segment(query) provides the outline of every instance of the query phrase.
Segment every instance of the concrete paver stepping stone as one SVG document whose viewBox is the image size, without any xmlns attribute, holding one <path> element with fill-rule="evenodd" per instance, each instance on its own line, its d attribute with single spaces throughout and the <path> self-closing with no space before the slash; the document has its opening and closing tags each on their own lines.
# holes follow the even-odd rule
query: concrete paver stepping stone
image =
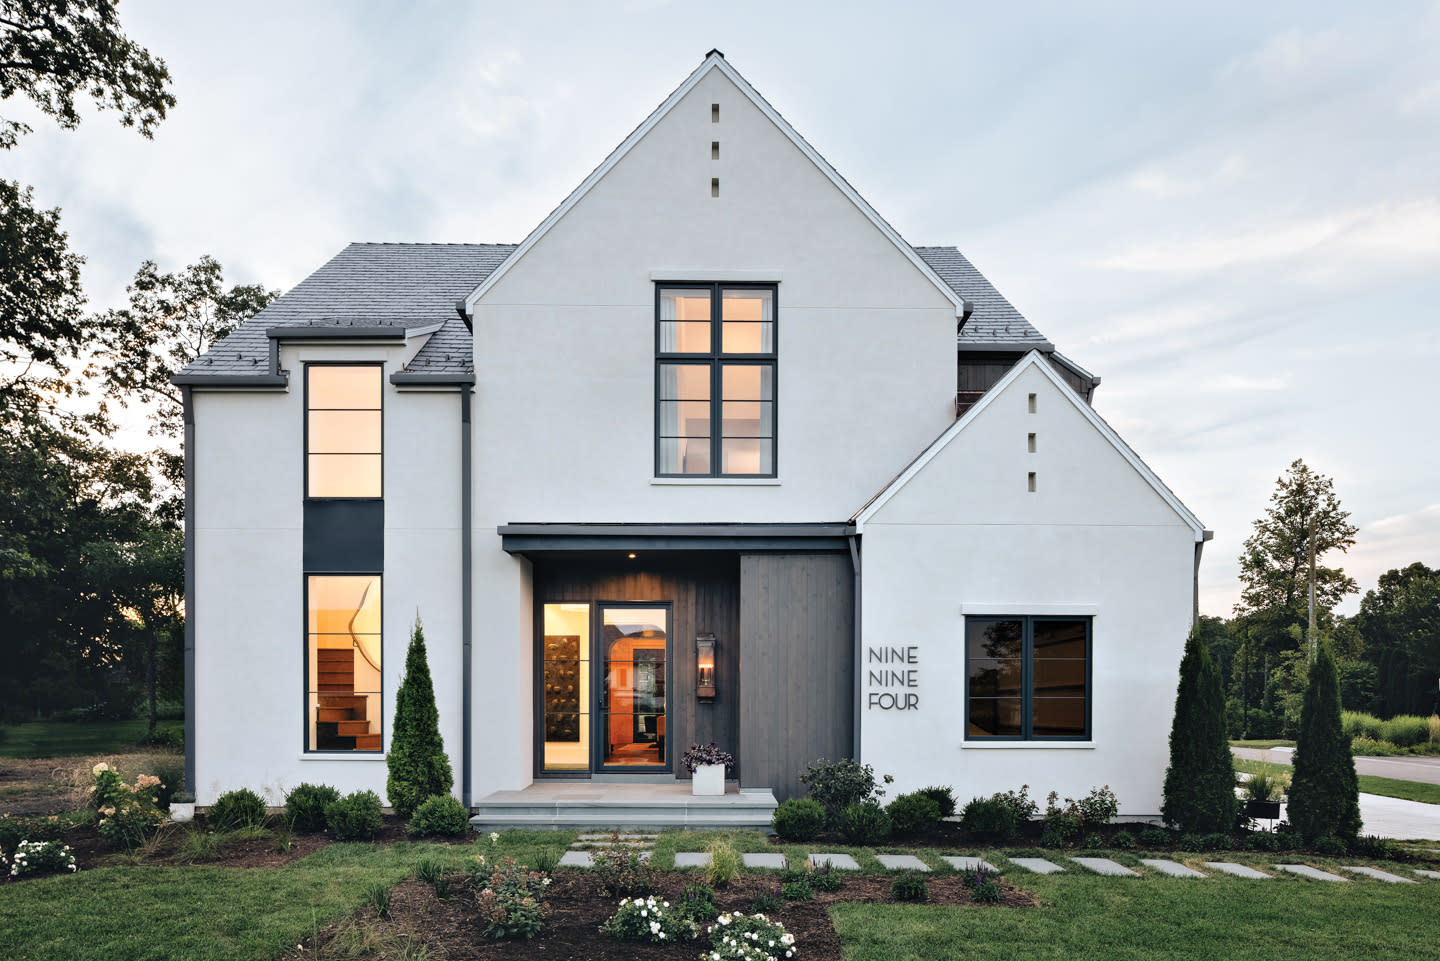
<svg viewBox="0 0 1440 961">
<path fill-rule="evenodd" d="M 1403 877 L 1375 868 L 1367 866 L 1343 866 L 1344 870 L 1360 874 L 1390 883 L 1417 883 L 1412 879 Z"/>
<path fill-rule="evenodd" d="M 1105 858 L 1083 857 L 1076 857 L 1070 859 L 1097 873 L 1106 876 L 1118 876 L 1139 877 L 1138 873 L 1112 860 Z"/>
<path fill-rule="evenodd" d="M 1207 867 L 1235 876 L 1248 879 L 1272 879 L 1271 875 L 1266 874 L 1247 866 L 1230 862 L 1205 862 Z"/>
<path fill-rule="evenodd" d="M 811 853 L 808 858 L 815 867 L 823 867 L 828 863 L 832 869 L 843 870 L 859 870 L 859 865 L 852 856 L 842 853 Z"/>
<path fill-rule="evenodd" d="M 932 869 L 915 855 L 897 855 L 877 854 L 876 858 L 886 868 L 896 870 L 911 870 L 928 872 Z"/>
<path fill-rule="evenodd" d="M 675 868 L 708 867 L 712 862 L 712 855 L 708 852 L 684 852 L 674 854 L 674 864 Z"/>
<path fill-rule="evenodd" d="M 983 859 L 974 857 L 942 856 L 943 860 L 959 871 L 977 871 L 982 868 L 993 873 L 998 873 L 998 869 L 993 865 Z"/>
<path fill-rule="evenodd" d="M 607 841 L 617 837 L 622 841 L 652 841 L 658 838 L 658 834 L 638 833 L 589 833 L 583 833 L 577 836 L 580 841 Z"/>
<path fill-rule="evenodd" d="M 594 863 L 594 854 L 589 851 L 571 851 L 563 853 L 558 863 L 563 867 L 591 867 Z"/>
<path fill-rule="evenodd" d="M 1061 873 L 1066 869 L 1043 858 L 1019 857 L 1009 858 L 1011 863 L 1034 873 L 1045 874 Z"/>
<path fill-rule="evenodd" d="M 749 868 L 770 869 L 785 869 L 788 865 L 786 855 L 778 853 L 744 853 L 742 859 L 745 867 Z"/>
<path fill-rule="evenodd" d="M 1415 873 L 1423 877 L 1434 879 L 1440 879 L 1440 872 L 1421 869 L 1415 869 Z"/>
<path fill-rule="evenodd" d="M 1205 874 L 1173 861 L 1161 859 L 1141 859 L 1143 864 L 1166 875 L 1183 878 L 1207 878 Z"/>
<path fill-rule="evenodd" d="M 1284 871 L 1317 880 L 1336 882 L 1348 882 L 1348 878 L 1314 868 L 1308 865 L 1286 864 L 1275 864 L 1274 868 Z"/>
</svg>

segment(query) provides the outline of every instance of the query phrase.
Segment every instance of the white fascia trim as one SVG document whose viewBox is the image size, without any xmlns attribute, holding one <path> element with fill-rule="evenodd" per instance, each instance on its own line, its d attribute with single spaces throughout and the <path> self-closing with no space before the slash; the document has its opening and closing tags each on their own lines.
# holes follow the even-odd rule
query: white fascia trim
<svg viewBox="0 0 1440 961">
<path fill-rule="evenodd" d="M 444 322 L 439 322 L 434 324 L 421 327 L 411 328 L 406 328 L 405 339 L 410 340 L 422 336 L 428 336 L 440 330 L 444 326 Z"/>
<path fill-rule="evenodd" d="M 717 282 L 731 282 L 778 283 L 782 281 L 782 271 L 777 269 L 736 269 L 738 270 L 666 268 L 650 271 L 650 280 L 658 282 L 679 282 L 694 281 Z"/>
<path fill-rule="evenodd" d="M 1038 350 L 1031 350 L 1019 361 L 960 418 L 949 428 L 897 478 L 865 506 L 855 517 L 856 533 L 863 533 L 864 524 L 882 507 L 1023 373 L 1030 368 L 1038 369 L 1072 405 L 1111 445 L 1192 530 L 1196 543 L 1206 540 L 1204 526 L 1198 519 L 1119 436 L 1053 369 Z"/>
<path fill-rule="evenodd" d="M 1037 604 L 1015 603 L 977 603 L 965 602 L 960 605 L 960 614 L 968 617 L 995 616 L 1097 616 L 1100 611 L 1098 605 L 1082 604 Z"/>
<path fill-rule="evenodd" d="M 682 99 L 712 70 L 719 69 L 857 208 L 937 289 L 953 305 L 957 319 L 964 314 L 964 300 L 941 279 L 938 275 L 818 152 L 796 132 L 720 54 L 714 52 L 554 210 L 525 239 L 464 301 L 465 310 L 470 313 L 478 301 L 562 218 Z"/>
</svg>

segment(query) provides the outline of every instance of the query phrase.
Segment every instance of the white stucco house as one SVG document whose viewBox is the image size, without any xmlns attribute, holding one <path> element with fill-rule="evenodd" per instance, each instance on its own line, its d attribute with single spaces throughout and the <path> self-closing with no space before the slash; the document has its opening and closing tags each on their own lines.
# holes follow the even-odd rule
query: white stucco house
<svg viewBox="0 0 1440 961">
<path fill-rule="evenodd" d="M 680 805 L 651 821 L 699 824 L 678 758 L 688 745 L 713 741 L 733 754 L 730 824 L 763 819 L 813 758 L 855 756 L 896 778 L 894 792 L 949 783 L 961 799 L 1020 786 L 1072 795 L 1109 783 L 1126 815 L 1158 813 L 1178 660 L 1195 611 L 1195 578 L 1207 530 L 1090 406 L 1099 380 L 1062 355 L 954 248 L 910 245 L 715 51 L 520 244 L 353 244 L 174 378 L 187 394 L 187 775 L 201 805 L 239 785 L 265 791 L 274 804 L 302 780 L 383 793 L 389 729 L 412 621 L 422 616 L 456 794 L 487 823 L 558 823 L 602 795 Z"/>
</svg>

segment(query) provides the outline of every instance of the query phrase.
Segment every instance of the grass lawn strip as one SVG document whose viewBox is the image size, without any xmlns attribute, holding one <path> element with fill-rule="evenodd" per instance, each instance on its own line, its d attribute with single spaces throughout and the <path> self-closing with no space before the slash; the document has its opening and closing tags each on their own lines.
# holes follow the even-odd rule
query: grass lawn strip
<svg viewBox="0 0 1440 961">
<path fill-rule="evenodd" d="M 1364 793 L 1440 805 L 1440 785 L 1367 775 L 1358 775 L 1359 790 Z M 1255 774 L 1267 769 L 1272 772 L 1291 772 L 1291 765 L 1277 762 L 1269 762 L 1234 759 L 1236 772 Z"/>
<path fill-rule="evenodd" d="M 57 722 L 43 721 L 3 726 L 4 738 L 0 740 L 0 757 L 28 758 L 107 754 L 119 753 L 133 749 L 148 732 L 148 719 L 126 721 L 98 722 Z M 183 733 L 183 721 L 159 721 L 156 730 L 170 730 Z"/>
</svg>

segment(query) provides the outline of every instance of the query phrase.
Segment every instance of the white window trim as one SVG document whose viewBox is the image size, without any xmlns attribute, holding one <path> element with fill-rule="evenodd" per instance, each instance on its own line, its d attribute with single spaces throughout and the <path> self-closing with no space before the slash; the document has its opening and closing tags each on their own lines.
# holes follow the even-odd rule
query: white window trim
<svg viewBox="0 0 1440 961">
<path fill-rule="evenodd" d="M 737 487 L 766 486 L 780 486 L 782 481 L 778 478 L 746 478 L 700 477 L 693 478 L 679 477 L 651 477 L 650 484 L 656 486 L 730 486 Z"/>
<path fill-rule="evenodd" d="M 302 753 L 298 759 L 305 762 L 316 761 L 342 761 L 383 762 L 387 759 L 383 753 L 365 753 Z"/>
<path fill-rule="evenodd" d="M 764 283 L 779 283 L 782 279 L 782 271 L 777 269 L 742 269 L 736 270 L 676 268 L 672 269 L 655 269 L 650 272 L 651 282 L 679 282 L 692 281 L 701 282 Z"/>
<path fill-rule="evenodd" d="M 960 605 L 960 613 L 964 616 L 986 617 L 997 616 L 1084 616 L 1097 617 L 1101 611 L 1098 605 L 1076 604 L 979 603 L 966 602 Z"/>
<path fill-rule="evenodd" d="M 959 745 L 962 750 L 1094 750 L 1098 745 L 1093 741 L 988 741 L 962 740 Z"/>
</svg>

